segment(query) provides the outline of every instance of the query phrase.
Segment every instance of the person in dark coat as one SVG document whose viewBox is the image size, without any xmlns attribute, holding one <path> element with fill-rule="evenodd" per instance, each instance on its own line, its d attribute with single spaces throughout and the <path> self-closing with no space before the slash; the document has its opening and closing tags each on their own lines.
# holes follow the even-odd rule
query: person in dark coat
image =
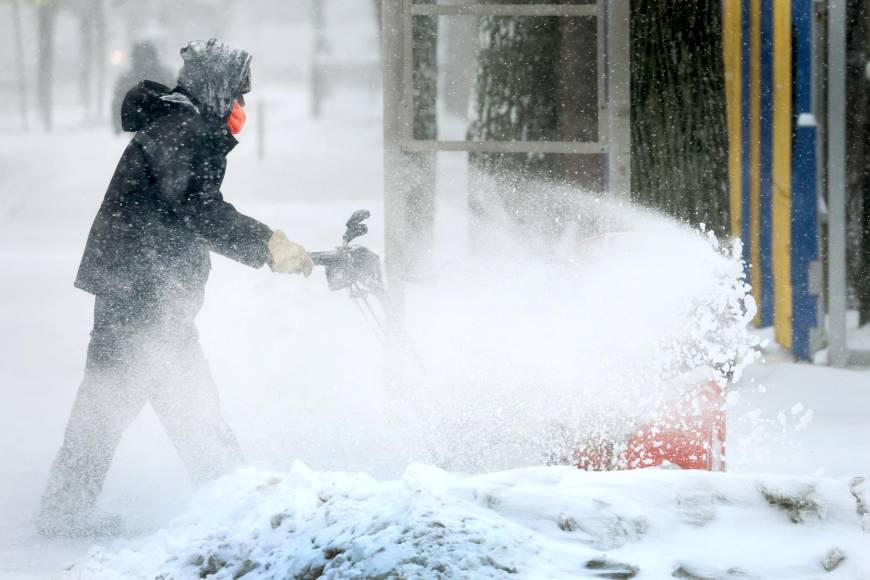
<svg viewBox="0 0 870 580">
<path fill-rule="evenodd" d="M 121 121 L 121 108 L 127 93 L 143 80 L 149 80 L 163 85 L 174 86 L 176 79 L 176 75 L 162 63 L 157 48 L 153 42 L 146 40 L 140 40 L 134 44 L 130 52 L 130 66 L 125 72 L 121 74 L 115 84 L 112 102 L 112 117 L 115 134 L 119 134 L 124 131 Z"/>
<path fill-rule="evenodd" d="M 74 286 L 95 295 L 94 324 L 88 349 L 85 375 L 76 398 L 60 450 L 52 466 L 38 519 L 39 530 L 45 535 L 88 535 L 116 531 L 117 521 L 98 518 L 92 510 L 122 435 L 146 403 L 151 403 L 195 483 L 207 481 L 239 465 L 244 457 L 234 434 L 222 418 L 217 390 L 201 350 L 194 319 L 202 303 L 213 251 L 257 269 L 268 263 L 274 272 L 311 274 L 312 264 L 303 247 L 288 240 L 285 235 L 241 213 L 224 200 L 220 190 L 228 154 L 237 143 L 232 133 L 239 131 L 244 120 L 244 94 L 250 90 L 250 55 L 213 40 L 192 42 L 180 51 L 184 61 L 175 90 L 146 79 L 127 93 L 120 113 L 124 130 L 137 132 L 122 156 L 91 228 Z"/>
</svg>

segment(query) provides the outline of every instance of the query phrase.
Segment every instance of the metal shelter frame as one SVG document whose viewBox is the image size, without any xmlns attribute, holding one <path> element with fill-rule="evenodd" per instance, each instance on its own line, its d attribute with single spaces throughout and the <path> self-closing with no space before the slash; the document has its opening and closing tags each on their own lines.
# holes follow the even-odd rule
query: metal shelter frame
<svg viewBox="0 0 870 580">
<path fill-rule="evenodd" d="M 630 89 L 629 0 L 603 0 L 582 4 L 547 4 L 486 3 L 472 0 L 454 0 L 448 4 L 435 2 L 418 3 L 414 0 L 382 0 L 383 84 L 385 251 L 387 277 L 392 291 L 401 300 L 406 269 L 405 243 L 407 238 L 406 210 L 408 177 L 403 152 L 460 152 L 564 154 L 605 154 L 607 168 L 605 178 L 606 188 L 615 195 L 627 198 L 630 193 Z M 495 141 L 419 140 L 413 136 L 414 101 L 413 72 L 413 19 L 418 16 L 463 16 L 594 17 L 597 21 L 597 51 L 598 134 L 596 141 Z"/>
</svg>

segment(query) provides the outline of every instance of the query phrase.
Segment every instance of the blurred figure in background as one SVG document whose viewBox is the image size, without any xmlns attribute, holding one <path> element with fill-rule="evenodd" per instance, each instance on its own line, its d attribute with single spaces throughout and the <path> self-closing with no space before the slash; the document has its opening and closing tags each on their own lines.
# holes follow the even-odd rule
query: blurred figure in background
<svg viewBox="0 0 870 580">
<path fill-rule="evenodd" d="M 176 76 L 170 69 L 162 64 L 157 47 L 151 40 L 141 40 L 134 44 L 130 53 L 130 67 L 118 79 L 114 88 L 112 106 L 112 118 L 115 135 L 123 132 L 121 121 L 121 110 L 124 99 L 128 92 L 143 80 L 147 80 L 171 87 L 175 86 Z"/>
</svg>

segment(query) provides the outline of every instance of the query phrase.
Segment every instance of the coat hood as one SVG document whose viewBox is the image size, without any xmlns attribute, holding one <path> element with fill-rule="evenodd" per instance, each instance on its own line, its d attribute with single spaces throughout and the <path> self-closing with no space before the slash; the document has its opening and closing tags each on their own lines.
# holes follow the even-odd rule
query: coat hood
<svg viewBox="0 0 870 580">
<path fill-rule="evenodd" d="M 243 85 L 249 78 L 251 57 L 247 52 L 237 49 L 232 49 L 216 39 L 206 41 L 192 41 L 180 51 L 184 63 L 179 73 L 178 85 L 200 110 L 203 115 L 225 120 L 231 112 L 233 103 L 241 93 Z"/>
<path fill-rule="evenodd" d="M 156 119 L 168 113 L 176 106 L 175 102 L 167 98 L 171 93 L 171 88 L 153 81 L 145 80 L 140 82 L 126 94 L 121 109 L 121 124 L 124 131 L 135 132 L 140 130 L 151 124 Z"/>
</svg>

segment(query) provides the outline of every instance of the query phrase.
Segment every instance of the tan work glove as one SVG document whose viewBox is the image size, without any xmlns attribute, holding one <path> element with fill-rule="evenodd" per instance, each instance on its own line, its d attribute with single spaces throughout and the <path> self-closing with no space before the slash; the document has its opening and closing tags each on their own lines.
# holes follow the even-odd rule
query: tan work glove
<svg viewBox="0 0 870 580">
<path fill-rule="evenodd" d="M 306 278 L 310 275 L 313 269 L 313 264 L 303 246 L 289 240 L 284 232 L 276 229 L 267 243 L 269 258 L 268 263 L 273 272 L 293 274 L 303 273 Z"/>
</svg>

